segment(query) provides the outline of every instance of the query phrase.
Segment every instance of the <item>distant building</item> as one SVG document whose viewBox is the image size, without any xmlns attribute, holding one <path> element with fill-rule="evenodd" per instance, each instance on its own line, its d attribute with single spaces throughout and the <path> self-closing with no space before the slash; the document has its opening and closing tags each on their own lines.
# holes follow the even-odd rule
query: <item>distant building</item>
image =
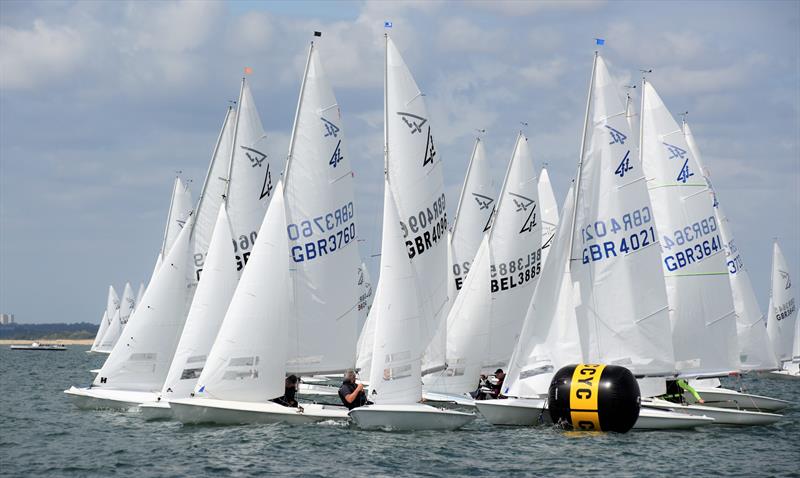
<svg viewBox="0 0 800 478">
<path fill-rule="evenodd" d="M 13 324 L 15 320 L 13 314 L 9 314 L 4 313 L 0 314 L 0 325 L 9 325 Z"/>
</svg>

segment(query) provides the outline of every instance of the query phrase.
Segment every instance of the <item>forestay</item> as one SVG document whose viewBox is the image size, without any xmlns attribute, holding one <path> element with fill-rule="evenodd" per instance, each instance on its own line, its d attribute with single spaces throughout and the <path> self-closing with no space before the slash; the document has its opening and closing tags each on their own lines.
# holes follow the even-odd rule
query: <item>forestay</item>
<svg viewBox="0 0 800 478">
<path fill-rule="evenodd" d="M 663 272 L 666 282 L 676 366 L 680 373 L 687 376 L 723 374 L 739 369 L 735 313 L 719 228 L 714 212 L 712 196 L 695 157 L 690 151 L 682 131 L 650 83 L 643 81 L 641 145 L 642 163 L 648 178 L 648 185 L 653 206 L 649 223 L 654 223 L 660 236 Z"/>
<path fill-rule="evenodd" d="M 623 365 L 636 375 L 671 375 L 675 370 L 673 348 L 669 340 L 670 326 L 664 280 L 660 268 L 657 229 L 642 167 L 634 158 L 636 151 L 631 142 L 625 107 L 620 98 L 618 85 L 612 78 L 602 57 L 597 56 L 583 151 L 576 184 L 575 220 L 572 235 L 572 278 L 575 284 L 576 312 L 584 358 L 590 363 Z"/>
<path fill-rule="evenodd" d="M 198 397 L 240 401 L 263 401 L 283 395 L 287 348 L 287 323 L 290 310 L 290 287 L 285 210 L 281 181 L 275 186 L 274 197 L 265 216 L 250 260 L 243 273 L 197 383 L 194 394 Z"/>
<path fill-rule="evenodd" d="M 187 261 L 189 250 L 189 233 L 192 223 L 191 218 L 179 235 L 144 294 L 141 306 L 135 310 L 121 338 L 116 344 L 94 381 L 92 386 L 112 389 L 136 391 L 157 392 L 161 390 L 186 318 L 186 298 L 187 292 L 186 277 Z"/>
<path fill-rule="evenodd" d="M 354 181 L 339 106 L 326 77 L 316 48 L 312 42 L 300 94 L 290 147 L 284 185 L 292 290 L 292 309 L 289 332 L 287 372 L 306 375 L 341 372 L 354 366 L 356 346 L 359 330 L 359 283 L 361 262 L 357 244 L 358 225 L 354 205 Z"/>
<path fill-rule="evenodd" d="M 474 147 L 470 158 L 466 175 L 459 199 L 453 224 L 448 236 L 448 295 L 450 307 L 454 303 L 470 268 L 471 262 L 475 256 L 484 234 L 489 228 L 492 214 L 495 209 L 496 194 L 483 144 L 480 138 L 476 138 Z"/>
<path fill-rule="evenodd" d="M 767 332 L 765 317 L 760 308 L 747 270 L 731 231 L 730 221 L 720 205 L 718 194 L 714 191 L 709 173 L 703 162 L 689 125 L 684 120 L 683 130 L 690 153 L 695 157 L 701 172 L 712 189 L 714 212 L 726 258 L 726 262 L 736 318 L 740 362 L 742 370 L 764 370 L 777 368 L 777 364 Z"/>
<path fill-rule="evenodd" d="M 230 225 L 226 209 L 223 204 L 219 209 L 216 223 L 203 267 L 202 280 L 198 283 L 187 318 L 161 393 L 162 397 L 170 399 L 189 397 L 205 365 L 206 360 L 219 330 L 239 279 L 235 264 Z"/>
<path fill-rule="evenodd" d="M 771 286 L 771 293 L 767 319 L 767 329 L 776 357 L 779 362 L 787 361 L 792 359 L 793 343 L 795 332 L 795 325 L 797 318 L 797 299 L 793 282 L 789 272 L 788 264 L 776 240 L 773 247 L 773 252 Z"/>
</svg>

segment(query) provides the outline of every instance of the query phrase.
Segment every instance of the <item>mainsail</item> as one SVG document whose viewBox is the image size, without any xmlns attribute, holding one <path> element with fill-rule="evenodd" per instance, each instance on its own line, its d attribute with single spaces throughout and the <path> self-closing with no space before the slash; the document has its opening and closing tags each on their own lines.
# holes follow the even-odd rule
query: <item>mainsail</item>
<svg viewBox="0 0 800 478">
<path fill-rule="evenodd" d="M 571 238 L 571 274 L 575 289 L 575 308 L 584 359 L 589 363 L 604 363 L 624 366 L 637 375 L 669 375 L 675 370 L 672 344 L 668 341 L 670 327 L 664 281 L 660 266 L 656 220 L 641 165 L 634 158 L 636 151 L 629 138 L 631 134 L 618 86 L 612 78 L 603 58 L 597 55 L 582 152 L 576 181 L 574 221 Z"/>
<path fill-rule="evenodd" d="M 120 302 L 119 307 L 116 311 L 98 347 L 98 352 L 110 353 L 119 339 L 136 305 L 135 297 L 130 283 L 126 283 L 123 292 L 122 298 Z"/>
<path fill-rule="evenodd" d="M 379 404 L 416 403 L 421 399 L 421 376 L 424 368 L 434 370 L 444 368 L 444 317 L 447 307 L 447 250 L 446 245 L 447 221 L 441 162 L 437 156 L 424 99 L 395 45 L 386 35 L 385 109 L 385 182 L 381 270 L 376 299 L 369 316 L 375 315 L 375 331 L 370 375 L 371 399 Z M 429 346 L 425 361 L 423 366 L 423 351 Z"/>
<path fill-rule="evenodd" d="M 767 334 L 765 317 L 760 308 L 747 270 L 731 230 L 730 222 L 721 205 L 717 192 L 713 190 L 709 171 L 704 164 L 688 123 L 683 121 L 683 130 L 689 150 L 694 157 L 713 192 L 714 211 L 726 257 L 726 261 L 736 316 L 739 353 L 742 370 L 764 370 L 777 368 L 777 363 Z"/>
<path fill-rule="evenodd" d="M 792 360 L 793 355 L 793 343 L 796 332 L 796 324 L 798 311 L 794 285 L 789 272 L 788 264 L 776 240 L 773 247 L 771 290 L 767 319 L 767 329 L 777 361 L 782 362 Z"/>
<path fill-rule="evenodd" d="M 98 348 L 113 318 L 116 311 L 120 305 L 120 300 L 113 286 L 109 284 L 106 309 L 105 307 L 99 328 L 90 351 L 99 352 Z"/>
<path fill-rule="evenodd" d="M 476 138 L 451 229 L 448 235 L 448 296 L 451 307 L 456 299 L 470 268 L 471 262 L 477 252 L 485 231 L 489 229 L 491 217 L 495 209 L 496 192 L 491 177 L 488 159 L 485 152 L 483 142 L 480 138 Z"/>
<path fill-rule="evenodd" d="M 693 376 L 726 374 L 740 368 L 736 330 L 736 319 L 720 231 L 714 212 L 712 196 L 695 157 L 691 152 L 681 129 L 649 82 L 643 80 L 641 144 L 642 165 L 646 172 L 652 205 L 652 217 L 660 237 L 663 271 L 666 282 L 672 328 L 672 336 L 677 369 L 682 375 Z"/>
<path fill-rule="evenodd" d="M 542 264 L 544 265 L 553 243 L 555 233 L 558 227 L 558 221 L 559 217 L 558 206 L 547 169 L 543 166 L 539 175 L 538 186 L 539 203 L 541 210 L 542 232 Z"/>
</svg>

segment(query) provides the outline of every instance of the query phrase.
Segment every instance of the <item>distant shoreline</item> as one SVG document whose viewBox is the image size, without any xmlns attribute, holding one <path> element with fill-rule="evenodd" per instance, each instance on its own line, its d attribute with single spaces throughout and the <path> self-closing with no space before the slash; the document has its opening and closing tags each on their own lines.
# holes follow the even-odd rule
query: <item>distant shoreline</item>
<svg viewBox="0 0 800 478">
<path fill-rule="evenodd" d="M 0 345 L 28 345 L 33 342 L 37 342 L 41 344 L 52 344 L 75 345 L 92 345 L 94 340 L 92 339 L 0 339 Z"/>
</svg>

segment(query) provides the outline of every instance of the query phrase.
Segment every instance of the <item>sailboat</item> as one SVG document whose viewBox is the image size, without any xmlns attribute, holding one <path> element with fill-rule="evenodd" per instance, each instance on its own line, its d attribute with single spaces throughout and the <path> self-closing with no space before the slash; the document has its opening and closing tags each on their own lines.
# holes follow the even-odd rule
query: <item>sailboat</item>
<svg viewBox="0 0 800 478">
<path fill-rule="evenodd" d="M 652 216 L 661 237 L 663 271 L 666 282 L 676 367 L 682 378 L 711 378 L 725 376 L 740 369 L 735 312 L 723 244 L 713 206 L 713 197 L 695 156 L 688 144 L 682 131 L 649 81 L 643 80 L 641 124 L 641 161 L 648 178 L 648 187 L 653 207 Z M 781 419 L 779 415 L 726 408 L 676 404 L 655 398 L 643 401 L 643 406 L 709 416 L 722 424 L 769 424 Z"/>
<path fill-rule="evenodd" d="M 112 320 L 116 311 L 120 305 L 120 300 L 113 286 L 109 284 L 106 309 L 104 309 L 99 328 L 95 338 L 91 347 L 88 353 L 104 353 L 99 350 L 100 343 Z"/>
<path fill-rule="evenodd" d="M 97 348 L 97 351 L 103 353 L 110 353 L 113 349 L 120 337 L 135 307 L 135 298 L 133 290 L 130 283 L 126 283 L 123 292 L 122 298 L 118 307 L 114 314 L 110 323 Z"/>
<path fill-rule="evenodd" d="M 499 367 L 506 367 L 511 353 L 510 345 L 516 342 L 522 327 L 525 311 L 541 274 L 542 242 L 542 224 L 538 194 L 538 182 L 527 138 L 520 132 L 517 138 L 502 187 L 491 227 L 484 235 L 462 289 L 467 293 L 458 296 L 449 312 L 447 323 L 447 370 L 424 377 L 425 390 L 441 394 L 462 396 L 476 389 L 481 373 L 489 374 Z"/>
<path fill-rule="evenodd" d="M 306 423 L 331 419 L 347 420 L 346 408 L 302 403 L 297 409 L 269 401 L 283 395 L 285 375 L 340 373 L 353 366 L 359 314 L 360 292 L 357 272 L 361 263 L 358 253 L 354 204 L 353 181 L 338 104 L 324 74 L 317 50 L 312 41 L 301 88 L 284 179 L 278 182 L 273 199 L 259 232 L 256 246 L 244 271 L 192 396 L 170 402 L 175 417 L 186 423 L 205 422 L 229 423 L 270 422 Z M 342 271 L 353 271 L 349 279 Z"/>
<path fill-rule="evenodd" d="M 557 236 L 559 242 L 545 266 L 544 276 L 529 308 L 525 326 L 512 359 L 502 393 L 517 399 L 508 405 L 506 400 L 476 401 L 476 406 L 491 423 L 532 425 L 545 418 L 543 413 L 548 386 L 554 371 L 570 363 L 604 363 L 624 366 L 641 379 L 640 384 L 649 384 L 648 379 L 674 375 L 675 365 L 671 341 L 661 340 L 670 330 L 664 280 L 661 272 L 652 209 L 641 166 L 635 161 L 624 107 L 603 58 L 595 54 L 580 157 L 573 195 L 566 200 L 565 211 L 570 217 L 563 217 Z M 648 427 L 667 428 L 694 426 L 711 421 L 659 413 L 655 417 L 644 412 Z"/>
<path fill-rule="evenodd" d="M 190 216 L 187 226 L 182 229 L 145 292 L 141 306 L 136 309 L 125 329 L 125 333 L 116 344 L 91 385 L 87 388 L 72 387 L 65 391 L 79 408 L 105 408 L 124 409 L 135 408 L 142 402 L 154 400 L 157 392 L 161 387 L 171 361 L 186 316 L 186 271 L 188 263 L 189 239 L 192 220 Z"/>
<path fill-rule="evenodd" d="M 541 208 L 542 232 L 542 265 L 544 266 L 552 245 L 558 225 L 559 215 L 558 206 L 547 169 L 543 166 L 539 174 L 538 189 L 539 201 Z"/>
<path fill-rule="evenodd" d="M 713 188 L 709 172 L 704 164 L 690 127 L 684 118 L 682 128 L 689 150 L 694 156 L 704 177 L 712 191 L 715 216 L 726 257 L 726 262 L 736 315 L 738 344 L 742 371 L 758 371 L 773 370 L 778 367 L 767 332 L 765 316 L 761 312 L 746 268 L 740 251 L 733 237 L 729 219 L 721 206 L 718 193 Z M 718 378 L 694 380 L 691 384 L 704 400 L 706 405 L 725 408 L 747 408 L 765 411 L 776 411 L 788 407 L 790 403 L 783 400 L 722 388 Z M 686 400 L 691 403 L 695 402 L 694 396 L 686 392 Z"/>
<path fill-rule="evenodd" d="M 358 427 L 368 429 L 415 430 L 426 429 L 456 429 L 475 419 L 475 415 L 436 408 L 420 403 L 422 399 L 423 354 L 441 327 L 447 305 L 447 222 L 441 160 L 436 154 L 430 121 L 422 94 L 392 40 L 385 34 L 384 122 L 385 150 L 384 205 L 381 257 L 381 273 L 377 288 L 377 299 L 369 313 L 376 316 L 368 398 L 375 403 L 350 410 L 349 415 Z M 444 364 L 444 344 L 436 344 L 427 358 L 427 365 Z"/>
<path fill-rule="evenodd" d="M 800 321 L 797 321 L 797 298 L 787 262 L 776 239 L 773 246 L 773 253 L 771 277 L 771 290 L 767 318 L 767 330 L 776 358 L 782 365 L 781 370 L 769 376 L 781 378 L 800 378 L 800 334 Z"/>
</svg>

